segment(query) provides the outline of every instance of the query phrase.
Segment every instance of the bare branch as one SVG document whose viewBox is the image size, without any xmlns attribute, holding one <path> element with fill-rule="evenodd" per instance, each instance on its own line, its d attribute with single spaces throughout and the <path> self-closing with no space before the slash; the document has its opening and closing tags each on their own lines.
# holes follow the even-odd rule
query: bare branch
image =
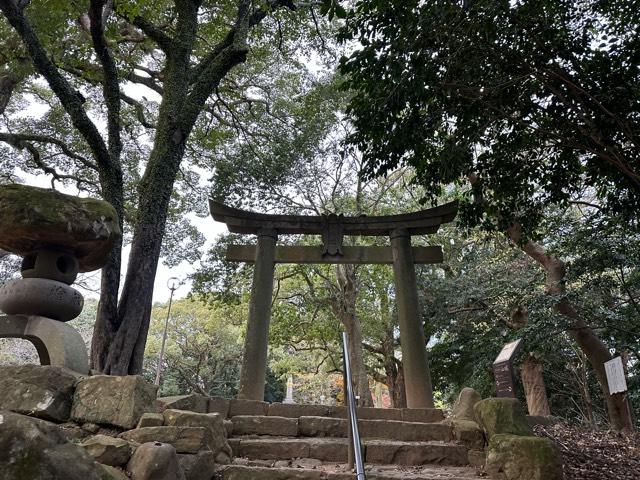
<svg viewBox="0 0 640 480">
<path fill-rule="evenodd" d="M 49 143 L 59 147 L 62 152 L 70 158 L 79 162 L 86 167 L 97 171 L 98 169 L 97 165 L 88 159 L 72 151 L 69 146 L 62 141 L 51 136 L 25 133 L 17 134 L 0 132 L 0 140 L 16 148 L 20 149 L 25 147 L 24 142 Z"/>
<path fill-rule="evenodd" d="M 44 77 L 53 91 L 57 96 L 71 119 L 73 124 L 86 140 L 99 165 L 106 168 L 112 167 L 111 159 L 106 145 L 96 126 L 89 118 L 83 107 L 84 98 L 62 75 L 50 59 L 20 7 L 16 4 L 15 0 L 0 0 L 0 8 L 8 21 L 17 32 L 24 43 L 38 72 Z"/>
</svg>

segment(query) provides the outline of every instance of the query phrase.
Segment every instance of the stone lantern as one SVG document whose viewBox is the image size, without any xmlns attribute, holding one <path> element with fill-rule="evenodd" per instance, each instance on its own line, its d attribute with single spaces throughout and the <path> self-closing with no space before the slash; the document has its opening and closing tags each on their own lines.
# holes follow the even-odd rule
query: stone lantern
<svg viewBox="0 0 640 480">
<path fill-rule="evenodd" d="M 41 364 L 62 366 L 81 373 L 88 373 L 88 360 L 86 348 L 80 334 L 65 322 L 77 317 L 81 313 L 84 301 L 81 293 L 71 287 L 79 272 L 87 272 L 99 269 L 105 264 L 115 241 L 121 236 L 118 218 L 114 208 L 105 201 L 66 195 L 53 190 L 21 185 L 0 185 L 0 248 L 23 257 L 21 269 L 22 278 L 9 281 L 0 286 L 0 311 L 7 315 L 0 317 L 0 337 L 24 338 L 32 342 L 38 352 Z"/>
</svg>

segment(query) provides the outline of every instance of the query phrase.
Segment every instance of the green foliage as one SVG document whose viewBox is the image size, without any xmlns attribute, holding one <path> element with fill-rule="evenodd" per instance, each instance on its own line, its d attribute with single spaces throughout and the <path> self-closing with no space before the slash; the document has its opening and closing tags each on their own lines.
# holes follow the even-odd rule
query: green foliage
<svg viewBox="0 0 640 480">
<path fill-rule="evenodd" d="M 173 302 L 167 330 L 166 348 L 163 366 L 161 395 L 185 394 L 190 392 L 227 397 L 233 397 L 236 393 L 242 350 L 242 324 L 247 313 L 247 304 L 229 305 L 217 302 L 212 309 L 197 301 L 185 299 Z M 145 371 L 148 378 L 155 377 L 168 305 L 157 305 L 153 308 L 149 336 L 145 353 Z"/>
<path fill-rule="evenodd" d="M 640 149 L 636 133 L 640 127 L 640 72 L 637 67 L 640 56 L 640 43 L 635 33 L 640 27 L 640 18 L 634 1 L 604 2 L 597 0 L 583 2 L 535 0 L 515 2 L 487 0 L 483 1 L 383 2 L 364 0 L 356 1 L 342 34 L 343 40 L 360 42 L 351 55 L 341 61 L 341 70 L 347 77 L 345 84 L 353 94 L 349 107 L 356 129 L 350 140 L 362 150 L 369 175 L 391 171 L 402 163 L 416 167 L 417 182 L 425 188 L 426 199 L 435 200 L 449 184 L 466 185 L 470 177 L 474 177 L 473 187 L 462 195 L 461 219 L 467 224 L 503 230 L 517 218 L 527 233 L 534 235 L 548 205 L 564 204 L 588 187 L 609 211 L 635 219 L 640 205 Z"/>
</svg>

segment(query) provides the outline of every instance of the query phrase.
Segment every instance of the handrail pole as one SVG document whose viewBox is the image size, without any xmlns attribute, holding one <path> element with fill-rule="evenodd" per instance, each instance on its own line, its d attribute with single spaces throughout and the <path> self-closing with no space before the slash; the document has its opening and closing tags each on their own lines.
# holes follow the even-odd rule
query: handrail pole
<svg viewBox="0 0 640 480">
<path fill-rule="evenodd" d="M 344 375 L 346 378 L 345 393 L 347 400 L 347 404 L 349 416 L 349 424 L 352 435 L 351 443 L 353 449 L 356 471 L 356 476 L 357 480 L 366 480 L 364 468 L 359 430 L 357 420 L 357 414 L 355 398 L 353 391 L 353 387 L 351 369 L 348 346 L 348 340 L 347 333 L 344 331 L 342 335 L 343 339 Z"/>
</svg>

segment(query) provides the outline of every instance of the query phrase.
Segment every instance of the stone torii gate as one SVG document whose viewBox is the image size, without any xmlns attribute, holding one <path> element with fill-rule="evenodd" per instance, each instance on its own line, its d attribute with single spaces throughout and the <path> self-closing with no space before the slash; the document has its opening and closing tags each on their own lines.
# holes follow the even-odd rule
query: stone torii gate
<svg viewBox="0 0 640 480">
<path fill-rule="evenodd" d="M 257 245 L 230 245 L 225 258 L 230 261 L 255 263 L 247 331 L 238 397 L 255 400 L 263 400 L 267 360 L 268 333 L 271 314 L 275 263 L 392 264 L 394 273 L 407 406 L 411 408 L 433 408 L 434 403 L 423 329 L 421 323 L 414 264 L 433 264 L 442 262 L 443 254 L 440 246 L 411 247 L 411 236 L 435 233 L 441 224 L 451 222 L 457 214 L 457 203 L 453 202 L 421 211 L 400 215 L 346 217 L 334 214 L 322 216 L 284 215 L 264 214 L 238 209 L 210 200 L 210 210 L 214 220 L 225 223 L 231 233 L 257 234 Z M 323 246 L 276 246 L 278 234 L 313 234 L 322 236 Z M 343 246 L 343 235 L 389 236 L 391 247 L 368 246 Z"/>
</svg>

